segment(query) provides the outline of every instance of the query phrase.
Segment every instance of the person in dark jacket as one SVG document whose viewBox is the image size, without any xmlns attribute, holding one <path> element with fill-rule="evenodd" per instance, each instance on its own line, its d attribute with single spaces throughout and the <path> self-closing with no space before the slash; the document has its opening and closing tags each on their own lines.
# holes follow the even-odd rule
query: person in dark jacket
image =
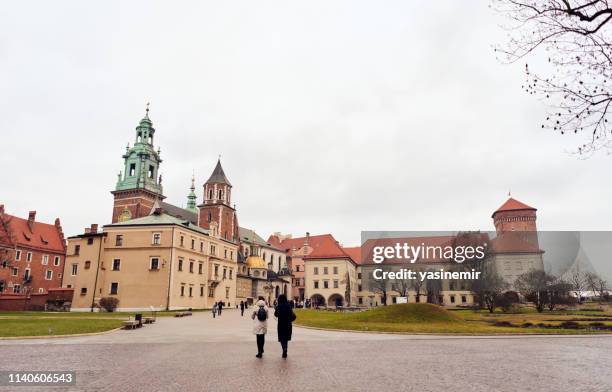
<svg viewBox="0 0 612 392">
<path fill-rule="evenodd" d="M 223 307 L 224 305 L 222 301 L 219 301 L 218 306 L 218 315 L 221 316 Z"/>
<path fill-rule="evenodd" d="M 292 335 L 292 323 L 296 318 L 296 316 L 288 302 L 286 296 L 281 294 L 278 298 L 278 304 L 275 310 L 274 316 L 278 319 L 277 327 L 278 335 L 278 340 L 280 343 L 283 351 L 282 358 L 287 358 L 288 343 L 291 339 Z"/>
<path fill-rule="evenodd" d="M 244 301 L 240 301 L 240 306 L 241 316 L 243 316 L 245 307 L 245 305 Z"/>
</svg>

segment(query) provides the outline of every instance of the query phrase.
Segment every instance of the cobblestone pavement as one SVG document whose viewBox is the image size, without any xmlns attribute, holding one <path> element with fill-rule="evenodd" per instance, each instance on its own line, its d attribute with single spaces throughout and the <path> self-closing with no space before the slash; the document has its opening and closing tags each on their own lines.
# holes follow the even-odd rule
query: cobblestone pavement
<svg viewBox="0 0 612 392">
<path fill-rule="evenodd" d="M 455 391 L 612 391 L 612 336 L 578 337 L 445 337 L 331 332 L 299 328 L 294 328 L 294 340 L 290 343 L 288 360 L 280 359 L 281 350 L 275 335 L 275 325 L 271 319 L 264 359 L 255 359 L 256 346 L 250 330 L 251 320 L 232 310 L 213 320 L 209 314 L 197 314 L 184 318 L 159 318 L 157 323 L 134 331 L 119 331 L 102 335 L 72 338 L 0 341 L 0 370 L 76 370 L 78 386 L 65 388 L 21 387 L 12 390 L 111 391 L 359 391 L 437 391 L 451 389 Z"/>
</svg>

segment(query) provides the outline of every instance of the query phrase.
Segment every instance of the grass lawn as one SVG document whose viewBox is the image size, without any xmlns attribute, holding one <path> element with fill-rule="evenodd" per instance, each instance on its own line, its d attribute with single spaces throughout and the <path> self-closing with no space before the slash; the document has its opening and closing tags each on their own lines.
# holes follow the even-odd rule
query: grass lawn
<svg viewBox="0 0 612 392">
<path fill-rule="evenodd" d="M 0 319 L 0 337 L 7 337 L 42 336 L 63 335 L 98 332 L 105 331 L 120 327 L 122 323 L 121 319 L 105 319 L 65 318 L 48 318 L 26 317 Z"/>
<path fill-rule="evenodd" d="M 383 306 L 362 312 L 340 312 L 300 309 L 296 310 L 297 317 L 296 324 L 320 328 L 367 331 L 418 333 L 471 334 L 524 334 L 535 333 L 556 334 L 601 333 L 600 331 L 583 329 L 539 328 L 535 327 L 525 328 L 519 326 L 524 323 L 529 322 L 535 325 L 541 323 L 552 326 L 558 325 L 564 321 L 575 321 L 579 324 L 587 325 L 594 320 L 604 319 L 604 324 L 612 326 L 612 315 L 600 314 L 598 318 L 588 315 L 559 314 L 554 312 L 542 313 L 521 312 L 514 314 L 492 314 L 467 310 L 451 311 L 435 305 L 427 304 L 402 304 L 398 305 Z M 514 326 L 495 326 L 494 322 L 511 322 Z"/>
</svg>

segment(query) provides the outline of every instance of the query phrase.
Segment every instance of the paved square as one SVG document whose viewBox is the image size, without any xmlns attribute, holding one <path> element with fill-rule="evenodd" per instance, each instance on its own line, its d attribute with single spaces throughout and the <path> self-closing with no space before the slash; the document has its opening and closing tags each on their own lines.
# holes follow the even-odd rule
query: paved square
<svg viewBox="0 0 612 392">
<path fill-rule="evenodd" d="M 357 391 L 365 390 L 420 391 L 454 390 L 459 391 L 593 391 L 608 392 L 612 390 L 612 336 L 576 337 L 514 337 L 474 338 L 329 332 L 295 327 L 287 361 L 281 358 L 280 346 L 276 340 L 275 320 L 271 321 L 263 360 L 255 359 L 256 348 L 250 319 L 230 309 L 214 320 L 209 313 L 199 313 L 183 318 L 159 318 L 156 324 L 132 331 L 120 331 L 96 336 L 68 338 L 0 341 L 0 370 L 76 370 L 78 386 L 63 388 L 21 388 L 17 390 L 106 391 Z"/>
</svg>

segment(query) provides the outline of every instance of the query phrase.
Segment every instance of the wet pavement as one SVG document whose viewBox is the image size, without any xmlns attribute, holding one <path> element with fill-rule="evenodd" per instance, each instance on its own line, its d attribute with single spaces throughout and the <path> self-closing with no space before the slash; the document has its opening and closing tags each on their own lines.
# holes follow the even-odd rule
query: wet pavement
<svg viewBox="0 0 612 392">
<path fill-rule="evenodd" d="M 214 320 L 208 313 L 182 318 L 159 318 L 156 324 L 132 331 L 119 331 L 101 335 L 69 338 L 0 341 L 0 370 L 75 370 L 77 375 L 77 385 L 73 387 L 53 388 L 45 387 L 19 387 L 12 390 L 111 391 L 358 391 L 366 390 L 423 391 L 437 391 L 451 389 L 455 391 L 612 391 L 612 336 L 570 337 L 566 336 L 494 337 L 441 337 L 422 335 L 403 335 L 335 332 L 294 328 L 294 340 L 290 342 L 288 359 L 282 360 L 274 323 L 271 319 L 263 360 L 255 358 L 256 348 L 250 320 L 232 309 Z"/>
</svg>

